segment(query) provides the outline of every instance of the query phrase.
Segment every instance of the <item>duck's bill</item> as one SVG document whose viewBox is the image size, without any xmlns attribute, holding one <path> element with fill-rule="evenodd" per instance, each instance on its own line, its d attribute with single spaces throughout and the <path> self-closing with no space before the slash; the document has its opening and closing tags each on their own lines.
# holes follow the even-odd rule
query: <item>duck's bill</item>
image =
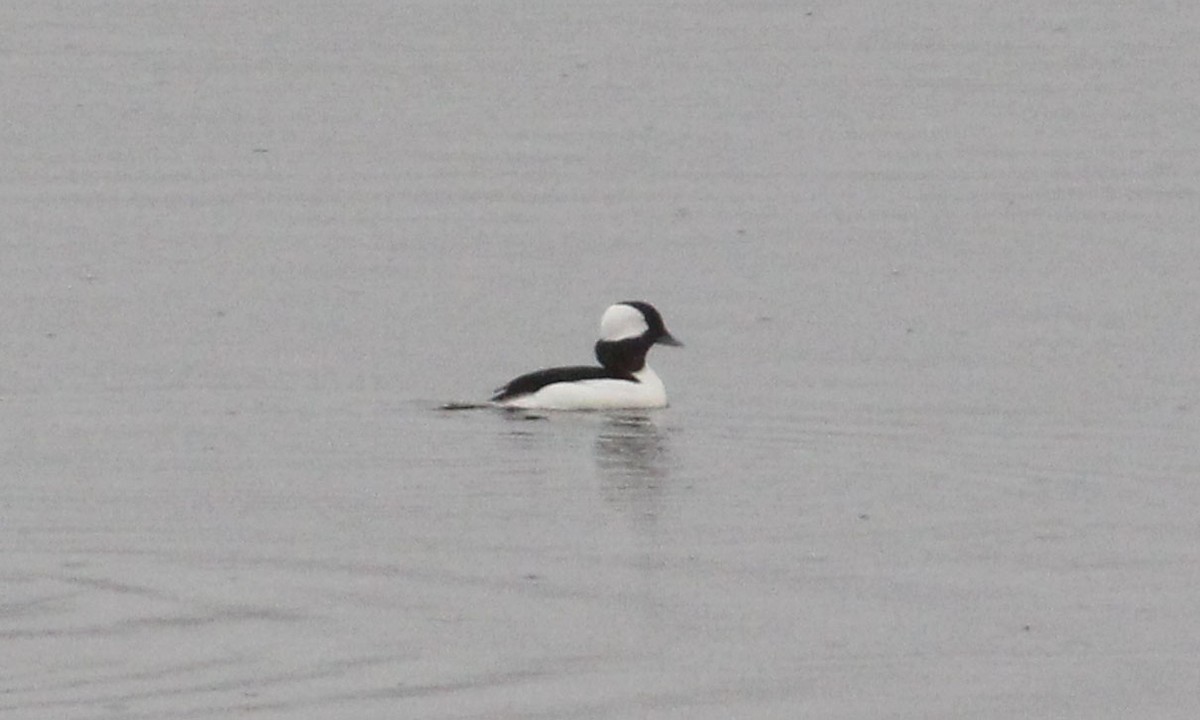
<svg viewBox="0 0 1200 720">
<path fill-rule="evenodd" d="M 685 345 L 668 333 L 659 338 L 656 342 L 664 345 L 678 347 L 682 347 Z"/>
</svg>

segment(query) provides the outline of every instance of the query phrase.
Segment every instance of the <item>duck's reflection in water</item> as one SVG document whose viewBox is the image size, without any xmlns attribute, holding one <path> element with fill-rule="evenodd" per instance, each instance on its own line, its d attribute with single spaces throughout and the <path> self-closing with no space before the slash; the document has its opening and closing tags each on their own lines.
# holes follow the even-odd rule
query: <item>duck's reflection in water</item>
<svg viewBox="0 0 1200 720">
<path fill-rule="evenodd" d="M 669 619 L 667 594 L 663 590 L 669 552 L 663 545 L 670 544 L 661 521 L 671 494 L 669 484 L 672 466 L 669 435 L 649 414 L 620 414 L 607 417 L 595 440 L 595 462 L 605 503 L 626 519 L 630 531 L 627 561 L 632 572 L 630 590 L 636 600 L 627 619 L 643 650 L 666 646 L 673 635 Z"/>
<path fill-rule="evenodd" d="M 649 414 L 615 414 L 608 416 L 595 441 L 595 455 L 597 468 L 602 480 L 606 500 L 619 508 L 640 524 L 653 523 L 660 513 L 664 490 L 670 474 L 670 458 L 668 436 Z"/>
</svg>

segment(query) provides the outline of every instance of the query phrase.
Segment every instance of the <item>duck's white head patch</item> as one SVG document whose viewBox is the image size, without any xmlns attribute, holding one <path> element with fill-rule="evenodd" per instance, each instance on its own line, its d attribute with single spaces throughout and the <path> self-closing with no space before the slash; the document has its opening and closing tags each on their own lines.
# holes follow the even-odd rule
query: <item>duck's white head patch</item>
<svg viewBox="0 0 1200 720">
<path fill-rule="evenodd" d="M 617 341 L 640 336 L 650 330 L 646 319 L 640 310 L 627 304 L 614 304 L 608 308 L 602 316 L 600 328 L 600 339 L 604 341 Z"/>
</svg>

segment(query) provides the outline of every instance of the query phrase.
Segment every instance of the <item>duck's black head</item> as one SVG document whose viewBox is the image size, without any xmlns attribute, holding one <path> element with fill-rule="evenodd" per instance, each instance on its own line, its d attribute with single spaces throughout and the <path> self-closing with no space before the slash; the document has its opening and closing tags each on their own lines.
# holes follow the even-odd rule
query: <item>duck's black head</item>
<svg viewBox="0 0 1200 720">
<path fill-rule="evenodd" d="M 620 374 L 631 374 L 642 369 L 645 364 L 645 357 L 651 346 L 658 344 L 673 346 L 683 346 L 667 330 L 660 314 L 655 307 L 645 301 L 627 301 L 611 305 L 601 318 L 600 340 L 595 344 L 595 353 L 598 360 L 605 368 Z"/>
</svg>

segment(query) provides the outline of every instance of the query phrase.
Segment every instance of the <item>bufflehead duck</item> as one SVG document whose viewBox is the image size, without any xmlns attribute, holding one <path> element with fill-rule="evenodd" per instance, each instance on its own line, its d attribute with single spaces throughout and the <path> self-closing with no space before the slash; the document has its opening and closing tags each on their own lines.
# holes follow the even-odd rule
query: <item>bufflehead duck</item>
<svg viewBox="0 0 1200 720">
<path fill-rule="evenodd" d="M 599 340 L 593 349 L 600 366 L 575 366 L 544 369 L 520 376 L 495 391 L 491 401 L 496 406 L 520 409 L 592 410 L 666 407 L 667 401 L 664 385 L 657 375 L 645 362 L 645 356 L 653 344 L 683 346 L 666 329 L 660 313 L 648 302 L 628 301 L 611 305 L 601 317 Z"/>
</svg>

